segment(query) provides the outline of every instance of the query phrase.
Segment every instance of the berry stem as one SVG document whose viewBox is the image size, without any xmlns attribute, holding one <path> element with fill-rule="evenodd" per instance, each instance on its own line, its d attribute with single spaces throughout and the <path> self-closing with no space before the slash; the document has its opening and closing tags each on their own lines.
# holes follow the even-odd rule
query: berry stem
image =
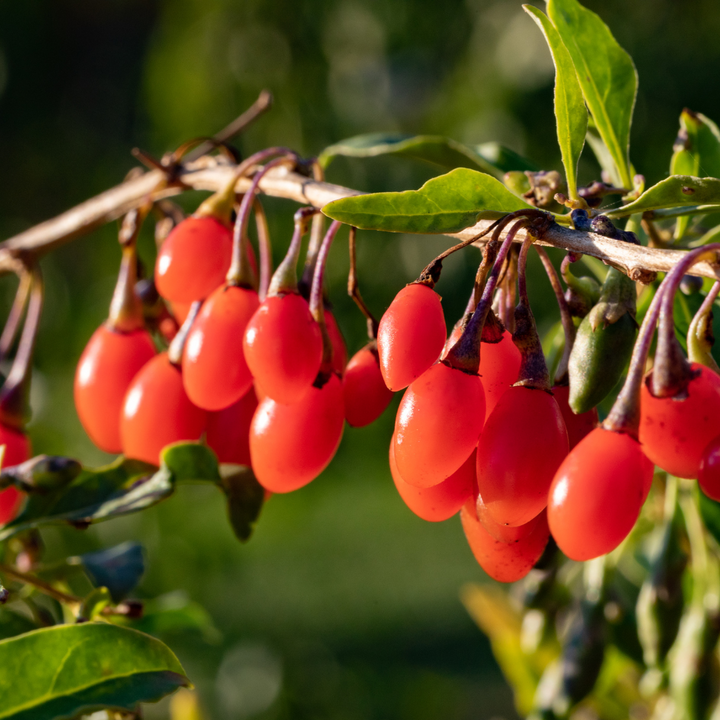
<svg viewBox="0 0 720 720">
<path fill-rule="evenodd" d="M 323 236 L 325 224 L 325 215 L 318 214 L 313 217 L 309 241 L 302 276 L 299 284 L 301 294 L 307 297 L 310 292 L 312 284 L 316 262 Z M 315 157 L 311 162 L 312 172 L 314 181 L 324 182 L 324 170 Z"/>
<path fill-rule="evenodd" d="M 297 267 L 301 246 L 302 237 L 307 230 L 308 219 L 321 210 L 313 207 L 303 207 L 296 211 L 294 217 L 294 230 L 290 245 L 284 258 L 275 271 L 271 279 L 266 297 L 272 297 L 282 294 L 298 292 Z"/>
<path fill-rule="evenodd" d="M 267 295 L 272 273 L 272 260 L 271 241 L 266 213 L 259 199 L 256 197 L 254 203 L 256 225 L 258 240 L 260 273 L 258 295 L 261 303 Z"/>
<path fill-rule="evenodd" d="M 546 251 L 535 244 L 535 249 L 542 262 L 549 279 L 558 304 L 565 338 L 563 353 L 556 371 L 554 385 L 568 385 L 568 366 L 569 358 L 575 338 L 576 330 L 567 301 L 565 298 L 559 276 Z"/>
<path fill-rule="evenodd" d="M 35 265 L 27 269 L 32 281 L 25 320 L 16 355 L 7 378 L 0 391 L 0 422 L 11 427 L 22 430 L 30 417 L 29 396 L 32 358 L 43 305 L 44 286 L 39 266 Z"/>
<path fill-rule="evenodd" d="M 254 287 L 255 283 L 252 269 L 249 263 L 247 230 L 251 211 L 260 182 L 266 173 L 272 169 L 284 164 L 294 164 L 297 158 L 293 153 L 271 160 L 254 174 L 250 188 L 244 195 L 238 211 L 234 229 L 233 239 L 232 260 L 231 265 L 226 277 L 226 281 L 229 286 L 234 286 L 250 288 Z"/>
<path fill-rule="evenodd" d="M 322 387 L 329 378 L 332 370 L 333 347 L 327 329 L 324 312 L 323 291 L 324 275 L 330 248 L 335 237 L 342 224 L 338 221 L 333 221 L 327 230 L 319 249 L 312 282 L 310 297 L 310 312 L 320 327 L 323 339 L 323 355 L 321 367 L 315 382 L 315 387 Z"/>
<path fill-rule="evenodd" d="M 184 347 L 191 328 L 197 316 L 202 305 L 202 301 L 199 300 L 192 303 L 185 320 L 173 339 L 168 348 L 168 358 L 171 363 L 177 366 L 181 364 Z"/>
<path fill-rule="evenodd" d="M 374 340 L 377 338 L 378 322 L 369 309 L 363 299 L 360 292 L 357 276 L 356 253 L 356 242 L 357 228 L 351 227 L 349 231 L 349 249 L 350 267 L 348 277 L 348 294 L 354 301 L 366 319 L 367 323 L 367 332 L 370 340 Z"/>
<path fill-rule="evenodd" d="M 19 285 L 10 311 L 0 339 L 0 362 L 6 359 L 16 338 L 27 302 L 31 287 L 31 277 L 29 273 L 22 273 L 19 278 Z"/>
</svg>

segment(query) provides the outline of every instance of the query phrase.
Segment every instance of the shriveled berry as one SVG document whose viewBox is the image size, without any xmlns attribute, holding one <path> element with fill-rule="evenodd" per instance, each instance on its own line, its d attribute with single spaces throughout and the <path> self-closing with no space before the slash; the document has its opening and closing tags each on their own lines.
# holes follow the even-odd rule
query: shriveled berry
<svg viewBox="0 0 720 720">
<path fill-rule="evenodd" d="M 22 431 L 0 424 L 0 445 L 5 445 L 5 449 L 2 464 L 3 468 L 21 464 L 30 458 L 31 448 L 28 436 Z M 15 517 L 20 507 L 23 496 L 16 488 L 11 487 L 0 491 L 0 525 L 4 525 Z"/>
<path fill-rule="evenodd" d="M 351 426 L 358 427 L 363 427 L 373 422 L 381 415 L 392 399 L 394 393 L 388 389 L 383 380 L 380 369 L 376 343 L 371 342 L 355 354 L 348 364 L 343 381 L 343 388 L 346 419 Z"/>
<path fill-rule="evenodd" d="M 253 375 L 267 396 L 280 404 L 295 404 L 308 393 L 319 371 L 323 352 L 321 330 L 311 314 L 307 301 L 298 294 L 288 294 L 268 297 L 259 307 L 247 325 L 244 340 L 245 359 Z"/>
<path fill-rule="evenodd" d="M 155 284 L 160 295 L 167 300 L 183 303 L 188 303 L 206 298 L 218 287 L 223 284 L 231 262 L 232 246 L 232 234 L 230 228 L 217 218 L 209 214 L 199 217 L 189 217 L 178 224 L 170 233 L 162 245 L 157 257 L 155 269 Z"/>
<path fill-rule="evenodd" d="M 446 327 L 440 297 L 426 285 L 414 283 L 402 289 L 396 296 L 380 320 L 377 338 L 381 370 L 387 387 L 394 391 L 401 390 L 418 378 L 437 360 L 444 346 L 446 337 Z"/>
<path fill-rule="evenodd" d="M 517 380 L 521 362 L 521 356 L 509 332 L 504 331 L 500 343 L 481 343 L 479 374 L 482 380 L 486 399 L 486 420 L 490 415 L 500 398 Z"/>
<path fill-rule="evenodd" d="M 182 377 L 187 394 L 192 402 L 203 409 L 215 411 L 228 407 L 241 398 L 251 387 L 253 378 L 244 356 L 243 341 L 246 326 L 259 306 L 258 294 L 252 289 L 224 285 L 214 291 L 203 305 L 189 332 L 182 357 Z"/>
<path fill-rule="evenodd" d="M 122 450 L 120 431 L 120 418 L 126 392 L 132 380 L 142 367 L 156 355 L 155 346 L 149 333 L 143 329 L 130 332 L 118 332 L 103 324 L 95 332 L 84 349 L 77 367 L 74 384 L 74 396 L 76 409 L 83 427 L 95 445 L 105 452 L 119 454 Z"/>
<path fill-rule="evenodd" d="M 653 463 L 644 455 L 640 444 L 627 434 L 614 432 L 598 427 L 585 437 L 569 454 L 556 473 L 549 492 L 548 521 L 552 534 L 563 553 L 574 560 L 584 561 L 609 553 L 621 543 L 633 528 L 652 483 Z"/>
<path fill-rule="evenodd" d="M 400 475 L 408 482 L 419 487 L 427 488 L 440 483 L 459 469 L 476 445 L 485 419 L 485 402 L 483 386 L 479 377 L 451 367 L 441 362 L 433 366 L 410 385 L 402 400 L 398 410 L 395 429 L 395 457 Z"/>
<path fill-rule="evenodd" d="M 250 465 L 249 434 L 251 422 L 258 404 L 255 391 L 251 388 L 241 399 L 223 410 L 208 413 L 206 436 L 207 445 L 216 453 L 219 462 L 243 465 Z"/>
<path fill-rule="evenodd" d="M 697 478 L 704 449 L 720 430 L 720 377 L 710 369 L 693 362 L 690 367 L 698 374 L 689 382 L 686 398 L 655 398 L 648 387 L 650 375 L 643 384 L 641 395 L 641 417 L 639 437 L 644 452 L 650 460 L 667 472 L 682 478 Z"/>
<path fill-rule="evenodd" d="M 569 448 L 571 450 L 587 435 L 598 425 L 598 410 L 594 408 L 584 413 L 578 414 L 574 413 L 569 404 L 569 386 L 565 385 L 557 385 L 552 388 L 553 394 L 557 402 L 559 407 L 568 432 Z"/>
<path fill-rule="evenodd" d="M 461 467 L 447 479 L 436 485 L 428 488 L 419 488 L 405 482 L 398 471 L 394 456 L 394 441 L 390 443 L 389 460 L 391 474 L 397 490 L 403 500 L 410 510 L 423 520 L 434 522 L 444 521 L 458 513 L 467 499 L 473 495 L 475 482 L 475 455 L 474 451 Z"/>
<path fill-rule="evenodd" d="M 492 578 L 501 582 L 514 582 L 526 576 L 541 557 L 549 537 L 549 532 L 545 511 L 533 523 L 532 530 L 523 537 L 513 542 L 504 542 L 491 536 L 477 518 L 474 498 L 469 498 L 462 507 L 460 515 L 464 532 L 473 555 L 485 572 Z"/>
<path fill-rule="evenodd" d="M 498 524 L 516 526 L 525 524 L 538 515 L 547 504 L 547 494 L 555 473 L 568 452 L 568 436 L 559 407 L 553 396 L 545 391 L 519 386 L 509 388 L 500 399 L 479 437 L 477 460 L 478 488 L 491 518 Z"/>
<path fill-rule="evenodd" d="M 253 470 L 259 482 L 267 489 L 275 493 L 290 492 L 306 485 L 319 475 L 330 462 L 339 445 L 344 425 L 342 386 L 337 376 L 333 374 L 321 389 L 313 385 L 298 402 L 292 405 L 282 404 L 268 397 L 259 404 L 252 421 L 250 432 L 250 451 Z"/>
<path fill-rule="evenodd" d="M 184 389 L 180 369 L 171 363 L 166 352 L 156 356 L 142 368 L 129 386 L 124 402 L 120 426 L 123 452 L 126 456 L 158 465 L 160 452 L 166 445 L 181 441 L 197 441 L 207 426 L 207 412 L 192 404 Z"/>
</svg>

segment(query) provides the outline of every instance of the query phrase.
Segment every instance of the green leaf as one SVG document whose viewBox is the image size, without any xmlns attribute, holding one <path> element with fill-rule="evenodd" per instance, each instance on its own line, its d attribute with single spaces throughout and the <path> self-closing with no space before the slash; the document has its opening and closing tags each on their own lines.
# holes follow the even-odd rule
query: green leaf
<svg viewBox="0 0 720 720">
<path fill-rule="evenodd" d="M 373 133 L 356 136 L 339 142 L 325 149 L 318 158 L 321 165 L 326 168 L 334 158 L 340 155 L 348 157 L 364 158 L 390 154 L 400 155 L 427 162 L 448 169 L 462 167 L 479 169 L 487 173 L 499 176 L 502 171 L 475 150 L 451 139 L 440 136 L 422 135 L 418 136 L 396 133 Z"/>
<path fill-rule="evenodd" d="M 242 543 L 250 539 L 264 502 L 265 490 L 258 482 L 251 468 L 246 466 L 226 464 L 222 466 L 222 482 L 221 486 L 227 497 L 229 519 L 235 534 Z"/>
<path fill-rule="evenodd" d="M 618 217 L 646 211 L 666 208 L 699 206 L 720 206 L 720 179 L 712 178 L 701 178 L 684 175 L 678 175 L 666 178 L 648 189 L 634 201 L 617 209 L 607 212 L 608 217 Z"/>
<path fill-rule="evenodd" d="M 620 46 L 605 23 L 594 13 L 586 9 L 575 0 L 548 0 L 548 15 L 557 29 L 574 63 L 581 88 L 597 128 L 617 167 L 620 180 L 624 187 L 631 188 L 632 184 L 629 157 L 629 136 L 638 83 L 637 73 L 631 58 Z"/>
<path fill-rule="evenodd" d="M 78 622 L 84 622 L 96 619 L 102 612 L 107 607 L 111 604 L 112 600 L 109 590 L 105 587 L 97 587 L 92 590 L 83 600 L 78 613 Z"/>
<path fill-rule="evenodd" d="M 487 142 L 475 146 L 475 151 L 503 173 L 511 171 L 537 171 L 541 169 L 533 163 L 512 150 L 496 142 Z"/>
<path fill-rule="evenodd" d="M 545 37 L 551 52 L 556 71 L 555 94 L 555 110 L 558 140 L 561 151 L 569 193 L 571 199 L 577 199 L 577 172 L 578 162 L 584 145 L 588 122 L 588 115 L 573 61 L 558 32 L 548 17 L 536 7 L 524 5 L 524 9 L 539 26 Z"/>
<path fill-rule="evenodd" d="M 8 638 L 37 629 L 37 625 L 28 618 L 7 608 L 0 608 L 0 640 Z"/>
<path fill-rule="evenodd" d="M 190 684 L 178 660 L 168 647 L 158 640 L 137 631 L 105 623 L 91 622 L 40 629 L 0 642 L 0 719 L 33 720 L 68 718 L 106 708 L 132 711 L 139 702 L 154 702 L 178 688 Z"/>
<path fill-rule="evenodd" d="M 699 501 L 699 508 L 703 523 L 708 531 L 719 544 L 720 542 L 720 504 L 706 496 L 703 492 L 698 493 Z"/>
<path fill-rule="evenodd" d="M 460 168 L 426 182 L 419 190 L 370 194 L 349 197 L 334 201 L 324 206 L 323 213 L 331 218 L 359 228 L 410 233 L 453 233 L 473 225 L 481 218 L 496 218 L 509 212 L 532 207 L 511 192 L 497 180 L 489 175 L 465 168 Z"/>
<path fill-rule="evenodd" d="M 30 493 L 20 514 L 0 530 L 0 541 L 18 532 L 46 524 L 68 523 L 77 526 L 83 526 L 123 514 L 139 511 L 155 504 L 172 495 L 176 481 L 207 481 L 218 483 L 220 479 L 216 457 L 210 449 L 197 443 L 177 443 L 163 450 L 160 470 L 146 463 L 120 457 L 114 463 L 99 469 L 84 469 L 72 482 L 51 492 Z"/>
<path fill-rule="evenodd" d="M 81 565 L 96 587 L 106 587 L 109 591 L 114 602 L 119 602 L 136 586 L 145 570 L 143 548 L 140 543 L 129 541 L 113 547 L 71 558 L 67 562 L 72 565 Z"/>
</svg>

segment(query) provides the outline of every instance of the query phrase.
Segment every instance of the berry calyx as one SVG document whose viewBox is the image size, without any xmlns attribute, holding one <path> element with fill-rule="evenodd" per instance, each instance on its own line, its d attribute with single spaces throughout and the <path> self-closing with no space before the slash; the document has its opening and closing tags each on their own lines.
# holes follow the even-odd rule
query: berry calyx
<svg viewBox="0 0 720 720">
<path fill-rule="evenodd" d="M 393 392 L 387 388 L 381 375 L 376 341 L 372 341 L 354 355 L 347 365 L 343 379 L 343 390 L 346 421 L 353 427 L 363 427 L 375 421 L 382 413 L 392 400 Z"/>
<path fill-rule="evenodd" d="M 311 386 L 299 401 L 291 405 L 280 403 L 268 396 L 261 401 L 253 417 L 250 430 L 250 452 L 253 469 L 258 480 L 266 489 L 276 493 L 285 493 L 301 488 L 317 477 L 330 462 L 339 445 L 344 425 L 342 386 L 339 378 L 332 373 L 322 387 Z"/>
<path fill-rule="evenodd" d="M 380 320 L 377 336 L 380 365 L 383 377 L 388 388 L 393 391 L 401 390 L 418 378 L 437 360 L 444 346 L 446 337 L 446 326 L 439 295 L 429 286 L 421 283 L 413 283 L 400 290 Z"/>
<path fill-rule="evenodd" d="M 170 362 L 167 352 L 163 352 L 150 360 L 137 374 L 130 385 L 124 400 L 120 428 L 123 452 L 126 456 L 158 466 L 161 450 L 168 444 L 181 441 L 195 441 L 199 439 L 206 427 L 207 413 L 193 404 L 184 390 L 180 368 Z"/>
</svg>

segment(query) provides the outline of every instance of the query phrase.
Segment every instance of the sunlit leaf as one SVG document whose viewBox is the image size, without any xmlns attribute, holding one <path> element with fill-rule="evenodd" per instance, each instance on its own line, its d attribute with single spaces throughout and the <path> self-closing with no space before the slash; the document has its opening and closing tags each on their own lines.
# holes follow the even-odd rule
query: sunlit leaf
<svg viewBox="0 0 720 720">
<path fill-rule="evenodd" d="M 180 687 L 190 685 L 183 669 L 171 650 L 160 641 L 140 632 L 110 624 L 90 622 L 81 624 L 63 625 L 33 631 L 0 642 L 0 717 L 16 720 L 35 720 L 70 717 L 107 708 L 130 711 L 139 703 L 155 701 Z"/>
<path fill-rule="evenodd" d="M 627 216 L 631 214 L 664 208 L 687 207 L 702 205 L 720 205 L 720 179 L 712 178 L 701 178 L 684 175 L 679 175 L 666 178 L 648 189 L 634 201 L 619 208 L 605 213 L 611 217 Z"/>
<path fill-rule="evenodd" d="M 474 170 L 460 168 L 426 182 L 419 190 L 378 193 L 348 197 L 331 202 L 323 208 L 323 212 L 329 217 L 360 228 L 409 233 L 453 233 L 473 225 L 481 218 L 496 218 L 506 213 L 532 207 L 511 192 L 501 183 L 491 176 Z"/>
<path fill-rule="evenodd" d="M 557 29 L 574 63 L 580 85 L 596 126 L 617 167 L 621 183 L 628 188 L 633 187 L 628 153 L 631 121 L 637 92 L 638 78 L 632 59 L 620 46 L 605 23 L 596 14 L 585 8 L 576 0 L 548 0 L 548 15 Z"/>
<path fill-rule="evenodd" d="M 573 61 L 559 34 L 547 16 L 537 8 L 529 5 L 523 5 L 524 9 L 536 22 L 544 34 L 552 55 L 556 71 L 555 92 L 555 110 L 558 140 L 561 151 L 570 198 L 577 198 L 577 166 L 584 144 L 588 121 L 588 115 Z"/>
</svg>

